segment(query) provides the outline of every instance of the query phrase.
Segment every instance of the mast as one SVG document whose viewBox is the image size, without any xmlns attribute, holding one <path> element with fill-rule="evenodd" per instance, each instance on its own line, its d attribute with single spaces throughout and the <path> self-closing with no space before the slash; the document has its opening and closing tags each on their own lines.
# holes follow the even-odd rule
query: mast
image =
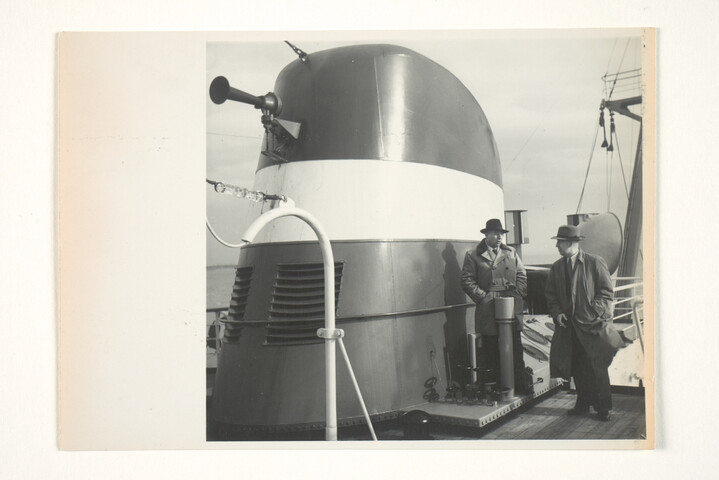
<svg viewBox="0 0 719 480">
<path fill-rule="evenodd" d="M 641 104 L 642 96 L 636 96 L 625 99 L 605 101 L 603 106 L 612 112 L 616 112 L 638 121 L 640 126 L 635 159 L 632 176 L 624 228 L 624 241 L 619 266 L 619 277 L 631 277 L 636 276 L 637 263 L 641 255 L 641 245 L 643 220 L 642 216 L 643 210 L 643 190 L 642 185 L 643 181 L 642 164 L 642 117 L 630 111 L 628 107 L 632 105 Z"/>
</svg>

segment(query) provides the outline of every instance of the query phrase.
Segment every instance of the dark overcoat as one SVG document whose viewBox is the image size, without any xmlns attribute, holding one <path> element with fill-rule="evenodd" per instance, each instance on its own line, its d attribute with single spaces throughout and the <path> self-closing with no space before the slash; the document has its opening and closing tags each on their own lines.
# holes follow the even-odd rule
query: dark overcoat
<svg viewBox="0 0 719 480">
<path fill-rule="evenodd" d="M 613 289 L 608 268 L 605 261 L 600 257 L 580 250 L 576 262 L 576 290 L 573 304 L 569 280 L 569 271 L 566 266 L 566 259 L 562 258 L 552 265 L 546 284 L 545 293 L 548 308 L 556 326 L 552 341 L 550 356 L 550 376 L 569 379 L 571 375 L 572 341 L 571 328 L 561 328 L 556 320 L 559 314 L 564 313 L 573 326 L 580 341 L 592 363 L 598 368 L 607 368 L 611 363 L 622 341 L 612 324 L 612 309 Z"/>
<path fill-rule="evenodd" d="M 498 335 L 495 317 L 495 311 L 494 298 L 512 296 L 514 300 L 515 326 L 518 331 L 522 329 L 521 315 L 523 311 L 523 300 L 527 292 L 527 279 L 526 270 L 521 260 L 514 249 L 504 244 L 500 244 L 495 261 L 488 249 L 485 240 L 482 240 L 475 249 L 469 250 L 465 256 L 461 277 L 462 288 L 465 292 L 477 305 L 475 309 L 475 320 L 477 332 L 486 335 Z"/>
</svg>

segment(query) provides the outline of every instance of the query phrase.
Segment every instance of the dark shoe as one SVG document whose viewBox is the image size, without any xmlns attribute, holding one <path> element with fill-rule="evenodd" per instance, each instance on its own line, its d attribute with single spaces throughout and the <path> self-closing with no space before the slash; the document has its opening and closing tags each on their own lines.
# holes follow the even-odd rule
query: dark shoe
<svg viewBox="0 0 719 480">
<path fill-rule="evenodd" d="M 607 422 L 611 420 L 610 419 L 611 417 L 609 412 L 607 411 L 602 411 L 598 412 L 598 420 L 603 422 Z"/>
<path fill-rule="evenodd" d="M 589 406 L 579 406 L 575 405 L 574 407 L 569 410 L 568 410 L 567 414 L 573 416 L 587 414 L 589 411 Z"/>
</svg>

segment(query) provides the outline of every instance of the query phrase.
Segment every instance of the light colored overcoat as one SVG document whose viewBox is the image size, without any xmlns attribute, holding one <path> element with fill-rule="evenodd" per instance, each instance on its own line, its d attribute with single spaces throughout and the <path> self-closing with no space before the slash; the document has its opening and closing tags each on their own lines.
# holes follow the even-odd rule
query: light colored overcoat
<svg viewBox="0 0 719 480">
<path fill-rule="evenodd" d="M 525 267 L 514 249 L 504 244 L 500 244 L 496 258 L 488 250 L 485 240 L 482 240 L 475 249 L 469 250 L 465 256 L 461 277 L 461 282 L 463 290 L 477 305 L 475 309 L 475 320 L 477 332 L 486 335 L 498 335 L 495 317 L 494 298 L 510 296 L 514 297 L 515 326 L 518 331 L 522 329 L 521 315 L 523 311 L 523 300 L 527 292 L 527 276 Z"/>
</svg>

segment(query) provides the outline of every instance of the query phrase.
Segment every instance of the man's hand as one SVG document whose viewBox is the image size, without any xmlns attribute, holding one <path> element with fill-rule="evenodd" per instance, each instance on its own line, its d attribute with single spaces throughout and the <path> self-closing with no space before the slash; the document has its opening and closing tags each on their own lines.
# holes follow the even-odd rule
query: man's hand
<svg viewBox="0 0 719 480">
<path fill-rule="evenodd" d="M 490 291 L 486 292 L 485 292 L 481 300 L 482 304 L 483 303 L 489 302 L 492 299 L 496 297 L 496 292 Z"/>
<path fill-rule="evenodd" d="M 568 324 L 568 320 L 565 314 L 561 313 L 556 317 L 557 324 L 561 327 L 566 328 Z"/>
</svg>

